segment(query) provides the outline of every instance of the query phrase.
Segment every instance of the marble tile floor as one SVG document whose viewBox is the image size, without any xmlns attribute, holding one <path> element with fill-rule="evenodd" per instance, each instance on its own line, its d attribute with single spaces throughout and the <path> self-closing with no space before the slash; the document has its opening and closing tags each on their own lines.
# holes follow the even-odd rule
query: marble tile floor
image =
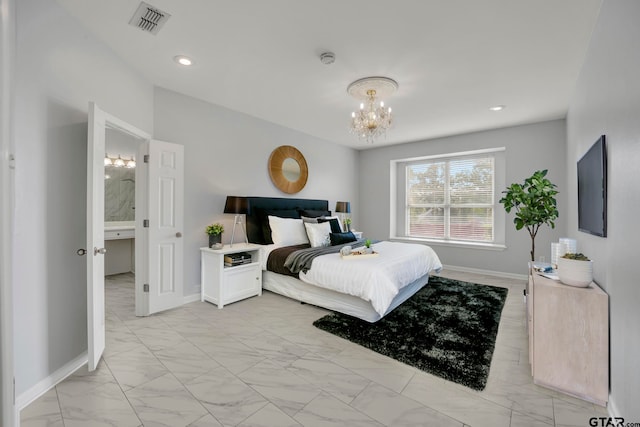
<svg viewBox="0 0 640 427">
<path fill-rule="evenodd" d="M 444 380 L 375 353 L 313 327 L 311 322 L 327 313 L 324 309 L 298 303 L 270 292 L 226 306 L 221 310 L 208 303 L 195 302 L 151 317 L 137 318 L 134 314 L 133 276 L 129 274 L 109 276 L 106 281 L 106 351 L 98 369 L 91 374 L 83 367 L 21 412 L 22 427 L 43 426 L 85 427 L 100 426 L 198 426 L 389 426 L 554 427 L 587 426 L 590 417 L 607 415 L 604 408 L 534 385 L 530 375 L 523 298 L 524 281 L 447 270 L 442 276 L 478 283 L 508 287 L 510 292 L 503 312 L 487 387 L 481 393 Z"/>
</svg>

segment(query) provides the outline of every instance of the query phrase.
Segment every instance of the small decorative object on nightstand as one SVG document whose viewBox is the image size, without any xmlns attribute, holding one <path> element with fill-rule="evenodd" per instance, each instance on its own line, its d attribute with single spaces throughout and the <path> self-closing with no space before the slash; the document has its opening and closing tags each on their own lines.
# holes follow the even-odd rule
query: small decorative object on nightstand
<svg viewBox="0 0 640 427">
<path fill-rule="evenodd" d="M 207 248 L 201 248 L 201 301 L 207 301 L 215 304 L 221 309 L 224 305 L 254 296 L 262 295 L 262 281 L 261 250 L 259 245 L 241 243 L 234 246 L 226 246 L 218 250 Z"/>
</svg>

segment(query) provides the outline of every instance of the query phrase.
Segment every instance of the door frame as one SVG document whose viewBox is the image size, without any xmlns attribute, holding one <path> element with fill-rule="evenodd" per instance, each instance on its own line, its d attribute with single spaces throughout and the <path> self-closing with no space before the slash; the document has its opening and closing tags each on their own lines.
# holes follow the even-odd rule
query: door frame
<svg viewBox="0 0 640 427">
<path fill-rule="evenodd" d="M 0 0 L 0 7 L 3 12 L 0 17 L 0 103 L 0 263 L 0 376 L 2 380 L 0 386 L 0 425 L 7 426 L 19 425 L 19 413 L 15 405 L 14 348 L 13 334 L 12 253 L 13 246 L 12 239 L 13 232 L 14 188 L 12 141 L 12 119 L 11 108 L 13 104 L 13 71 L 15 56 L 15 0 Z"/>
</svg>

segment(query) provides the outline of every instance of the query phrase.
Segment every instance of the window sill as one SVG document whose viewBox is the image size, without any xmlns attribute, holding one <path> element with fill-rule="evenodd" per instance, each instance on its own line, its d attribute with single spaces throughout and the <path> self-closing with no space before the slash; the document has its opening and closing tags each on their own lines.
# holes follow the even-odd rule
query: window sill
<svg viewBox="0 0 640 427">
<path fill-rule="evenodd" d="M 389 240 L 396 241 L 420 243 L 425 243 L 431 245 L 473 249 L 503 251 L 507 249 L 506 245 L 502 244 L 490 243 L 464 242 L 460 241 L 452 241 L 433 239 L 420 238 L 400 236 L 392 236 Z"/>
</svg>

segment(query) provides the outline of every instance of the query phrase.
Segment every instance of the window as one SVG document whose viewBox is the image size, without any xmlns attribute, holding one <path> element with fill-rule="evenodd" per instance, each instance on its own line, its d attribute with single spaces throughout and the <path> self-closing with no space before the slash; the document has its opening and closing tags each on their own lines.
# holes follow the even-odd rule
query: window
<svg viewBox="0 0 640 427">
<path fill-rule="evenodd" d="M 408 159 L 391 162 L 396 169 L 397 183 L 396 205 L 395 210 L 397 214 L 396 229 L 390 234 L 395 237 L 465 244 L 500 245 L 504 241 L 504 212 L 498 207 L 499 191 L 504 185 L 504 149 L 497 149 L 468 153 L 451 154 L 443 156 Z"/>
</svg>

